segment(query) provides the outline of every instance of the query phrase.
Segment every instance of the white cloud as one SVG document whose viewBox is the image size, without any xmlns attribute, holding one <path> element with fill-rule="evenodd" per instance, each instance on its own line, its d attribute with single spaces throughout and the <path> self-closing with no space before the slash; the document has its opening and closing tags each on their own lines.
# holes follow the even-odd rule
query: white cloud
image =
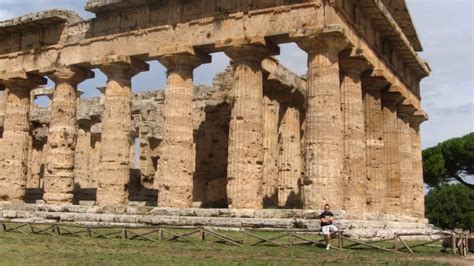
<svg viewBox="0 0 474 266">
<path fill-rule="evenodd" d="M 0 9 L 0 21 L 5 20 L 11 19 L 12 18 L 16 16 L 15 14 L 9 11 L 4 9 Z"/>
</svg>

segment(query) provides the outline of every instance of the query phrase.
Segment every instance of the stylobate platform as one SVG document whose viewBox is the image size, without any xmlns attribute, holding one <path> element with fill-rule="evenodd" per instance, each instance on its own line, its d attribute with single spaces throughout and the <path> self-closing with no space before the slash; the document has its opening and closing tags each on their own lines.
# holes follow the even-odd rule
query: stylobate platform
<svg viewBox="0 0 474 266">
<path fill-rule="evenodd" d="M 228 209 L 166 208 L 135 206 L 105 207 L 73 205 L 69 206 L 5 203 L 0 203 L 0 218 L 4 221 L 39 223 L 57 223 L 55 222 L 88 225 L 107 225 L 140 226 L 147 225 L 154 226 L 158 225 L 181 226 L 211 226 L 225 229 L 252 228 L 284 229 L 291 228 L 305 228 L 315 230 L 320 230 L 318 215 L 321 211 L 315 210 L 261 209 L 256 210 L 250 209 Z M 373 239 L 390 238 L 396 233 L 412 233 L 429 234 L 439 231 L 431 225 L 424 219 L 419 219 L 408 217 L 367 213 L 351 214 L 335 210 L 336 220 L 335 224 L 351 237 L 363 239 Z"/>
</svg>

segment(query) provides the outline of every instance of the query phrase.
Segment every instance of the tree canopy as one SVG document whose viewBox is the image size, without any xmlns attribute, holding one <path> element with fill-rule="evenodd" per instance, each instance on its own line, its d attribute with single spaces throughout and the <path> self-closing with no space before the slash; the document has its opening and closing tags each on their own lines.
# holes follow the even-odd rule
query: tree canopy
<svg viewBox="0 0 474 266">
<path fill-rule="evenodd" d="M 474 184 L 471 184 L 465 180 L 465 176 L 474 175 L 474 132 L 461 137 L 449 139 L 433 147 L 425 149 L 423 152 L 423 162 L 424 182 L 431 187 L 436 187 L 442 184 L 445 184 L 455 180 L 472 189 L 474 189 Z"/>
<path fill-rule="evenodd" d="M 461 184 L 456 184 L 454 185 L 442 185 L 431 190 L 425 197 L 426 215 L 430 223 L 442 228 L 443 229 L 454 229 L 458 228 L 466 230 L 472 230 L 474 227 L 474 191 Z"/>
</svg>

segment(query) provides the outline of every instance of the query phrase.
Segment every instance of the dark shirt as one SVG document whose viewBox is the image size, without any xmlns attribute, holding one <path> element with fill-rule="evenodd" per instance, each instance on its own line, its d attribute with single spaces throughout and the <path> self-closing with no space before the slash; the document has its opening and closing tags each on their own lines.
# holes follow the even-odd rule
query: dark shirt
<svg viewBox="0 0 474 266">
<path fill-rule="evenodd" d="M 324 211 L 324 212 L 320 214 L 319 219 L 326 218 L 334 217 L 333 213 L 329 211 Z M 326 222 L 322 222 L 321 220 L 321 226 L 325 226 L 333 224 L 332 223 L 331 221 Z"/>
</svg>

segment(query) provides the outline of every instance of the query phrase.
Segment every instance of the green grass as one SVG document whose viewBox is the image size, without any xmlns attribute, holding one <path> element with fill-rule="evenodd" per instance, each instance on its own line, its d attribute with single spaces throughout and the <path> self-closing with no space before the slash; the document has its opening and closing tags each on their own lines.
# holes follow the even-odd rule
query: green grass
<svg viewBox="0 0 474 266">
<path fill-rule="evenodd" d="M 56 236 L 0 232 L 0 265 L 142 265 L 266 265 L 356 264 L 397 265 L 424 265 L 443 264 L 435 261 L 447 261 L 441 257 L 450 257 L 450 255 L 440 254 L 438 247 L 425 247 L 418 249 L 417 255 L 411 255 L 407 253 L 395 254 L 379 251 L 368 248 L 362 248 L 339 251 L 335 250 L 327 251 L 323 248 L 314 246 L 301 246 L 288 248 L 267 246 L 249 246 L 239 247 L 218 243 L 200 243 L 196 235 L 196 243 L 191 243 L 171 241 L 153 242 L 138 240 L 106 239 L 91 239 L 86 237 Z M 225 232 L 226 235 L 237 237 L 236 233 Z M 272 233 L 262 234 L 266 237 L 271 237 Z M 175 230 L 177 234 L 185 231 Z"/>
</svg>

